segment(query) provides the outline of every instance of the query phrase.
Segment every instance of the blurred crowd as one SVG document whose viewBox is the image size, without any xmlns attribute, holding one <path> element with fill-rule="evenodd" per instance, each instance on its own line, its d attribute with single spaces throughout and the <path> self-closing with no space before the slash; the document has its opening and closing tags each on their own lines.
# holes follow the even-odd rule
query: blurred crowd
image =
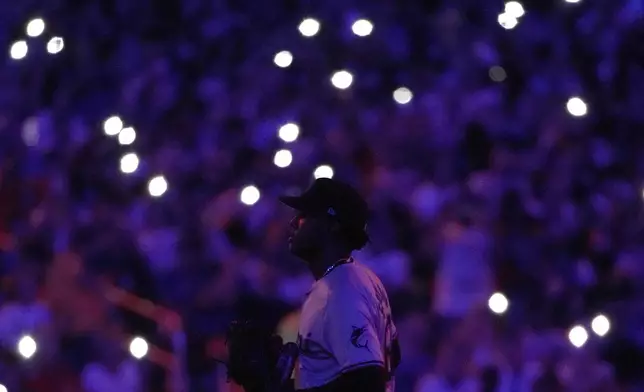
<svg viewBox="0 0 644 392">
<path fill-rule="evenodd" d="M 276 203 L 277 194 L 301 191 L 317 176 L 332 176 L 355 184 L 370 202 L 373 214 L 369 227 L 372 242 L 355 257 L 375 270 L 389 290 L 404 357 L 396 376 L 398 392 L 471 391 L 641 391 L 644 338 L 642 215 L 644 116 L 644 27 L 641 0 L 522 1 L 524 12 L 504 13 L 503 2 L 457 1 L 207 1 L 48 0 L 0 3 L 0 44 L 7 46 L 0 87 L 0 383 L 10 392 L 81 392 L 208 391 L 229 391 L 218 343 L 234 318 L 253 318 L 293 341 L 297 331 L 298 308 L 313 281 L 305 265 L 288 254 L 285 239 L 290 212 Z M 150 345 L 146 355 L 137 355 L 129 342 L 137 335 Z M 42 18 L 43 26 L 24 27 L 34 17 Z M 61 37 L 55 46 L 46 45 L 52 37 Z"/>
</svg>

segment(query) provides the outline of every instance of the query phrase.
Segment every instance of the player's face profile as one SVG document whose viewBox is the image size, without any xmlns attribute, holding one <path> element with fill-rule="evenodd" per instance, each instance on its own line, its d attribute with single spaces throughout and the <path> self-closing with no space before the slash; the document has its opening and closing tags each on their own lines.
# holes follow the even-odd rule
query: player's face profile
<svg viewBox="0 0 644 392">
<path fill-rule="evenodd" d="M 324 224 L 325 222 L 321 219 L 314 217 L 298 214 L 290 221 L 291 231 L 289 238 L 289 250 L 296 256 L 306 260 L 312 255 L 318 252 L 324 242 L 325 234 Z"/>
</svg>

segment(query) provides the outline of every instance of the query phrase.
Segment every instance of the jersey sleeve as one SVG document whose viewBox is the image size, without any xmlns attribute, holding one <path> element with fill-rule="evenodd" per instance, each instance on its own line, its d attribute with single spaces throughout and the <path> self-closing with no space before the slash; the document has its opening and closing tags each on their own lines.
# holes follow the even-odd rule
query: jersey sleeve
<svg viewBox="0 0 644 392">
<path fill-rule="evenodd" d="M 327 309 L 325 335 L 327 345 L 338 362 L 341 374 L 365 366 L 384 366 L 385 362 L 383 351 L 383 345 L 379 338 L 380 334 L 376 323 L 374 310 L 377 306 L 369 302 L 368 297 L 352 293 L 343 293 L 332 298 Z"/>
</svg>

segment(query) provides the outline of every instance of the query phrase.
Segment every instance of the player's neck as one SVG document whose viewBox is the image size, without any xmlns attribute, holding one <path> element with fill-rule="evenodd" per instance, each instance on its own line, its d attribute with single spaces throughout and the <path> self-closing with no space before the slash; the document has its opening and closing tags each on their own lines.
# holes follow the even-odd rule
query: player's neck
<svg viewBox="0 0 644 392">
<path fill-rule="evenodd" d="M 309 261 L 309 267 L 315 279 L 318 280 L 322 278 L 328 270 L 328 269 L 342 260 L 347 259 L 351 256 L 351 252 L 345 250 L 339 249 L 328 249 L 317 257 Z"/>
</svg>

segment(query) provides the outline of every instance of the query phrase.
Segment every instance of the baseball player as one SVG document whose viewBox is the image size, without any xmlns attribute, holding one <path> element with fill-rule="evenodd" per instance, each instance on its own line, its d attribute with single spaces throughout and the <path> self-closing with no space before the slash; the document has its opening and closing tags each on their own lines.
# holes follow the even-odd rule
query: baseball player
<svg viewBox="0 0 644 392">
<path fill-rule="evenodd" d="M 299 358 L 295 370 L 295 387 L 296 391 L 337 392 L 390 392 L 394 390 L 393 373 L 401 358 L 387 293 L 378 277 L 369 269 L 352 258 L 351 253 L 365 246 L 369 240 L 366 231 L 368 212 L 367 202 L 350 186 L 334 179 L 317 179 L 311 187 L 300 196 L 283 196 L 279 200 L 298 212 L 291 222 L 292 231 L 289 241 L 290 252 L 306 262 L 316 280 L 307 296 L 302 309 L 298 334 Z"/>
</svg>

